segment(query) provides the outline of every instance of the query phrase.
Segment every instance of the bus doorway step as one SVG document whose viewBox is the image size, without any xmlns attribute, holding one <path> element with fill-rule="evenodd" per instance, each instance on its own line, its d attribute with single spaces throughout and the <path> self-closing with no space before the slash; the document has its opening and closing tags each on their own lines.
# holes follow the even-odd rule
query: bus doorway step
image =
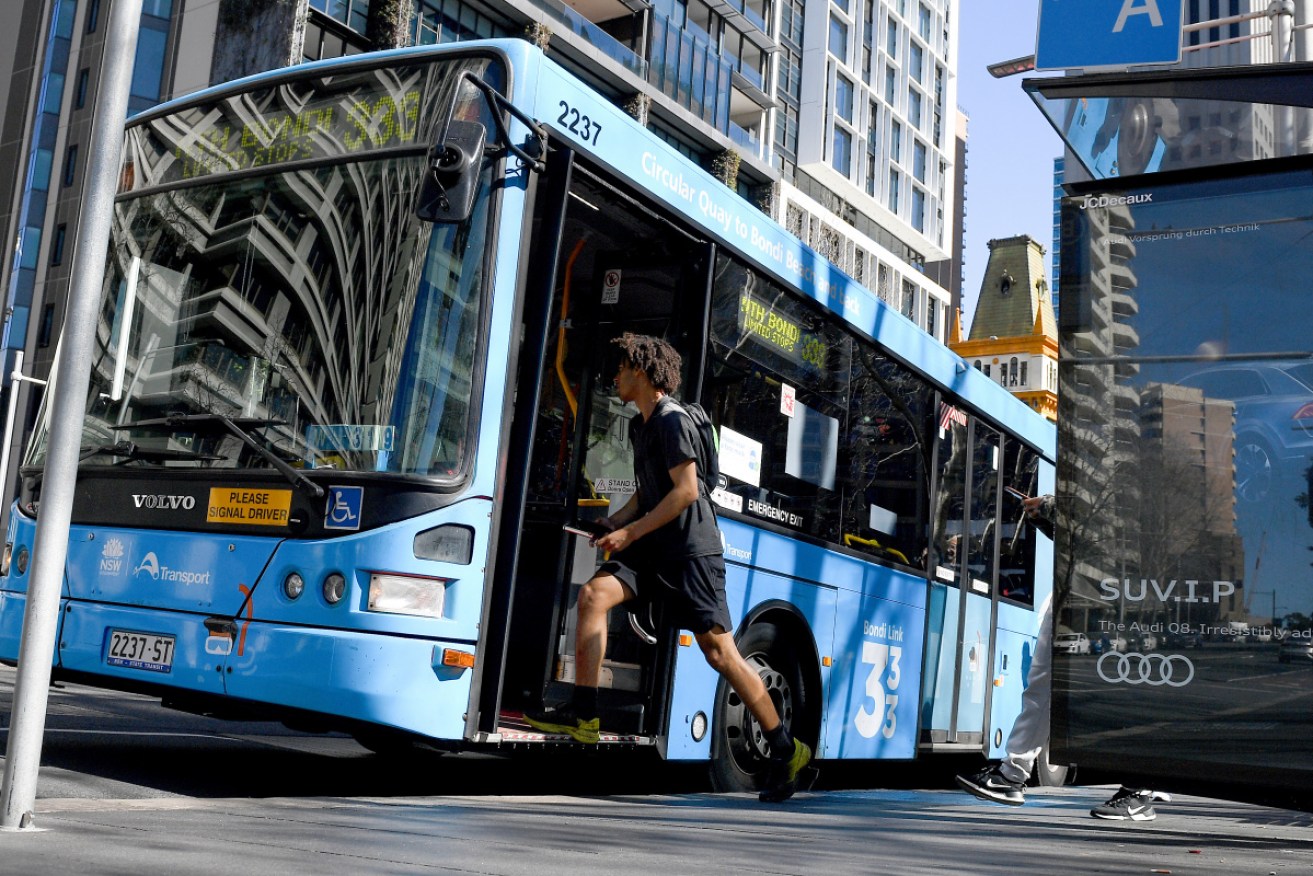
<svg viewBox="0 0 1313 876">
<path fill-rule="evenodd" d="M 528 725 L 523 719 L 522 712 L 500 712 L 496 734 L 503 745 L 565 744 L 573 746 L 583 746 L 568 735 L 544 733 Z M 609 731 L 604 726 L 600 734 L 599 746 L 652 746 L 656 741 L 651 737 L 629 733 L 620 733 Z"/>
</svg>

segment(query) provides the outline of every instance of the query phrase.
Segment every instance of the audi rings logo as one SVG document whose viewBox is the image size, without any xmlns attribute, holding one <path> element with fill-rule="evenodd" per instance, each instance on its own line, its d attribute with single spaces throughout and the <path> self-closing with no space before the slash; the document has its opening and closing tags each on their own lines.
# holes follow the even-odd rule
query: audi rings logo
<svg viewBox="0 0 1313 876">
<path fill-rule="evenodd" d="M 1183 687 L 1193 680 L 1195 672 L 1193 663 L 1183 655 L 1174 655 L 1108 652 L 1101 656 L 1096 666 L 1099 677 L 1108 684 L 1118 684 Z"/>
</svg>

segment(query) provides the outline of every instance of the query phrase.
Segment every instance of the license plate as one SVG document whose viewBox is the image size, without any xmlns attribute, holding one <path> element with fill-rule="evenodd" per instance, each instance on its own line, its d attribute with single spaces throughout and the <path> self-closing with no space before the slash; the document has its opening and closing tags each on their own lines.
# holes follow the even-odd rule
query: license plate
<svg viewBox="0 0 1313 876">
<path fill-rule="evenodd" d="M 105 658 L 108 665 L 159 672 L 170 672 L 173 661 L 175 638 L 170 635 L 164 635 L 118 630 L 111 630 L 108 651 Z"/>
</svg>

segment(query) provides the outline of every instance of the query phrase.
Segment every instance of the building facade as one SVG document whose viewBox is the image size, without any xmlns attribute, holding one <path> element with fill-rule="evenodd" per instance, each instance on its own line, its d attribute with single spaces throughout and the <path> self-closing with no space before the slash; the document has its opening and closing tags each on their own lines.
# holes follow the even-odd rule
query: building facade
<svg viewBox="0 0 1313 876">
<path fill-rule="evenodd" d="M 951 339 L 949 346 L 970 364 L 1023 400 L 1026 404 L 1051 421 L 1057 419 L 1058 359 L 1057 327 L 1044 270 L 1044 248 L 1026 234 L 1014 237 L 989 241 L 990 253 L 968 337 Z"/>
</svg>

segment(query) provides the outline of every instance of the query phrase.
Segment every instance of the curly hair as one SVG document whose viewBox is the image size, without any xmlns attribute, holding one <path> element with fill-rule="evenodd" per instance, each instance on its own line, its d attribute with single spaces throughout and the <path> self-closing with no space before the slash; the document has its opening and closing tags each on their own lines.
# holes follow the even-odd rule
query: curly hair
<svg viewBox="0 0 1313 876">
<path fill-rule="evenodd" d="M 672 394 L 678 390 L 681 380 L 682 359 L 678 352 L 665 341 L 655 337 L 627 332 L 611 341 L 620 348 L 622 362 L 645 374 L 655 389 L 667 394 Z"/>
</svg>

